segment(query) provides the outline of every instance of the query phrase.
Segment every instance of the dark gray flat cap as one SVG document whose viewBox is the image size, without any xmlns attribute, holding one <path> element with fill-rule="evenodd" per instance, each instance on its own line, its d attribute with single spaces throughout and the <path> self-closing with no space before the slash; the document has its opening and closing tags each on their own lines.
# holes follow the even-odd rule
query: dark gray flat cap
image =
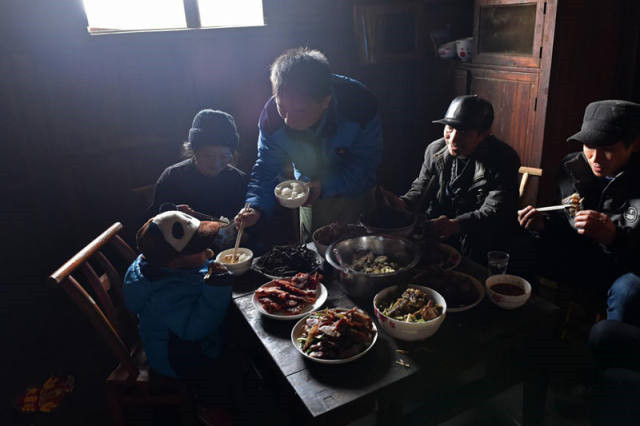
<svg viewBox="0 0 640 426">
<path fill-rule="evenodd" d="M 611 145 L 628 138 L 634 138 L 640 136 L 640 104 L 621 100 L 604 100 L 591 103 L 586 107 L 581 130 L 567 139 L 567 141 L 573 141 L 592 146 L 604 146 Z"/>
</svg>

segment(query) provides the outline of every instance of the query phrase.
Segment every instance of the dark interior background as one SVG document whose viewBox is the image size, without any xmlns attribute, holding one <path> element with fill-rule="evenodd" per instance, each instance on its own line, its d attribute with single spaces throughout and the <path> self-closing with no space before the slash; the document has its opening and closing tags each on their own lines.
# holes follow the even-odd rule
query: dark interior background
<svg viewBox="0 0 640 426">
<path fill-rule="evenodd" d="M 322 50 L 328 57 L 335 72 L 358 78 L 374 91 L 381 103 L 385 142 L 385 160 L 378 177 L 386 187 L 402 193 L 419 170 L 425 145 L 441 135 L 442 128 L 430 123 L 445 112 L 452 92 L 450 78 L 456 62 L 435 59 L 428 33 L 450 23 L 452 40 L 472 35 L 473 0 L 424 0 L 425 12 L 420 29 L 426 36 L 421 57 L 362 65 L 360 47 L 354 34 L 352 0 L 264 0 L 265 27 L 253 28 L 177 31 L 89 36 L 81 0 L 3 0 L 0 6 L 0 196 L 3 202 L 0 224 L 3 231 L 2 270 L 0 281 L 0 320 L 5 349 L 0 359 L 8 376 L 2 382 L 2 404 L 28 384 L 36 383 L 50 374 L 87 374 L 85 366 L 95 361 L 94 374 L 100 374 L 99 360 L 109 356 L 60 290 L 48 288 L 44 279 L 58 266 L 114 221 L 123 221 L 128 239 L 140 223 L 144 205 L 133 189 L 154 183 L 163 169 L 178 160 L 180 147 L 196 111 L 208 107 L 225 110 L 235 116 L 241 138 L 239 168 L 249 172 L 255 159 L 258 115 L 270 92 L 268 69 L 273 59 L 285 49 L 304 45 Z M 628 57 L 634 67 L 638 51 L 622 52 L 614 45 L 611 55 Z M 639 99 L 637 74 L 632 99 Z"/>
</svg>

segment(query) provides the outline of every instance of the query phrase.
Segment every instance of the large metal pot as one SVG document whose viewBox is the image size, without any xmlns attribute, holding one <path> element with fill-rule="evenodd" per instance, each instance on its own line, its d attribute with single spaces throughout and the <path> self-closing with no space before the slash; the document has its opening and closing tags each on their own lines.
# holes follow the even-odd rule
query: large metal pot
<svg viewBox="0 0 640 426">
<path fill-rule="evenodd" d="M 402 285 L 406 283 L 411 271 L 419 262 L 421 254 L 419 247 L 409 240 L 397 236 L 381 235 L 370 235 L 338 241 L 328 246 L 325 256 L 327 262 L 339 272 L 339 281 L 344 292 L 351 296 L 362 298 L 372 296 L 383 288 L 393 285 Z M 365 273 L 356 271 L 348 266 L 352 264 L 354 254 L 361 251 L 371 251 L 375 256 L 384 255 L 388 256 L 399 264 L 398 270 L 392 273 L 378 274 Z"/>
</svg>

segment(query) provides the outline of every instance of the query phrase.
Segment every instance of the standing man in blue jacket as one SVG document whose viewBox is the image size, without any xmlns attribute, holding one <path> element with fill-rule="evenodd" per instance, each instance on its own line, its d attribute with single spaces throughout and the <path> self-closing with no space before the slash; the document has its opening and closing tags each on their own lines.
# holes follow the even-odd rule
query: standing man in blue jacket
<svg viewBox="0 0 640 426">
<path fill-rule="evenodd" d="M 295 178 L 307 182 L 310 188 L 309 198 L 300 211 L 301 237 L 304 242 L 310 240 L 311 233 L 319 227 L 332 222 L 350 223 L 356 221 L 361 213 L 374 207 L 373 190 L 376 180 L 376 170 L 381 160 L 382 146 L 381 126 L 376 98 L 363 84 L 347 77 L 332 74 L 327 58 L 319 51 L 305 48 L 287 50 L 272 63 L 270 77 L 273 95 L 266 103 L 259 118 L 259 135 L 257 159 L 252 171 L 246 199 L 251 208 L 241 210 L 236 217 L 236 223 L 244 222 L 246 226 L 254 226 L 263 216 L 271 214 L 276 203 L 274 189 L 279 175 L 288 164 L 292 164 Z"/>
</svg>

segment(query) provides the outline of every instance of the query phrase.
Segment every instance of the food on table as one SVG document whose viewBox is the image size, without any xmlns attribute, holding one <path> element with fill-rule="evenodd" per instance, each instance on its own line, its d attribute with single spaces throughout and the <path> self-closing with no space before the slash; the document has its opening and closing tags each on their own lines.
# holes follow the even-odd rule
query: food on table
<svg viewBox="0 0 640 426">
<path fill-rule="evenodd" d="M 367 234 L 366 228 L 358 225 L 348 224 L 332 223 L 317 230 L 316 237 L 317 241 L 321 244 L 328 245 L 339 240 L 358 237 Z"/>
<path fill-rule="evenodd" d="M 433 243 L 427 244 L 423 250 L 422 260 L 423 264 L 437 267 L 444 270 L 451 269 L 460 262 L 460 254 L 454 249 L 446 245 L 435 242 Z"/>
<path fill-rule="evenodd" d="M 446 301 L 448 308 L 461 308 L 472 304 L 479 298 L 479 291 L 476 287 L 472 278 L 464 274 L 454 272 L 436 271 L 431 271 L 427 274 L 425 274 L 415 277 L 411 282 L 430 287 L 442 295 Z"/>
<path fill-rule="evenodd" d="M 301 335 L 298 339 L 301 350 L 311 357 L 323 359 L 345 359 L 354 356 L 363 351 L 372 343 L 375 333 L 371 318 L 363 311 L 355 307 L 349 310 L 327 309 L 310 314 L 306 321 Z"/>
<path fill-rule="evenodd" d="M 383 274 L 396 272 L 398 268 L 398 264 L 385 255 L 380 255 L 376 256 L 372 251 L 359 251 L 355 253 L 354 252 L 353 261 L 350 265 L 346 265 L 358 272 L 361 272 L 373 274 Z"/>
<path fill-rule="evenodd" d="M 305 195 L 306 189 L 302 183 L 294 182 L 278 185 L 275 189 L 275 193 L 279 196 L 286 199 L 296 199 L 301 198 Z"/>
<path fill-rule="evenodd" d="M 294 315 L 300 314 L 317 300 L 317 290 L 319 281 L 322 279 L 322 275 L 318 274 L 299 273 L 291 278 L 274 280 L 268 283 L 256 290 L 256 295 L 262 307 L 268 312 L 273 314 Z"/>
<path fill-rule="evenodd" d="M 275 246 L 257 259 L 255 267 L 265 274 L 278 277 L 293 276 L 300 272 L 312 273 L 318 271 L 320 266 L 315 252 L 307 248 L 303 245 L 288 245 L 284 246 Z"/>
<path fill-rule="evenodd" d="M 415 288 L 407 288 L 399 297 L 396 295 L 386 300 L 382 300 L 377 307 L 384 315 L 400 321 L 409 322 L 417 322 L 417 323 L 429 321 L 436 318 L 442 314 L 444 308 L 440 305 L 436 305 L 433 299 L 422 290 Z"/>
<path fill-rule="evenodd" d="M 251 257 L 249 254 L 245 253 L 237 253 L 234 260 L 234 257 L 232 253 L 230 254 L 225 255 L 219 260 L 224 264 L 234 264 L 243 262 L 247 260 Z"/>
<path fill-rule="evenodd" d="M 490 289 L 495 292 L 503 295 L 512 296 L 520 296 L 525 294 L 524 289 L 520 286 L 509 283 L 499 283 L 490 286 Z"/>
</svg>

